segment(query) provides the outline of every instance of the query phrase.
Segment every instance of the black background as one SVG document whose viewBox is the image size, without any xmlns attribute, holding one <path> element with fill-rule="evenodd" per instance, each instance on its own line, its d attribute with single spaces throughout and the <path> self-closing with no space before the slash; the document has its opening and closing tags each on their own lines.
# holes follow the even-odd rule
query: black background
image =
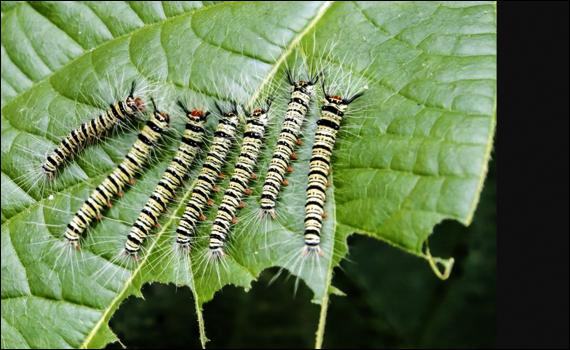
<svg viewBox="0 0 570 350">
<path fill-rule="evenodd" d="M 569 124 L 568 101 L 568 52 L 569 10 L 568 2 L 499 2 L 498 15 L 499 32 L 498 111 L 497 154 L 498 192 L 498 296 L 497 302 L 498 330 L 497 345 L 501 347 L 568 347 L 568 197 L 568 136 Z"/>
</svg>

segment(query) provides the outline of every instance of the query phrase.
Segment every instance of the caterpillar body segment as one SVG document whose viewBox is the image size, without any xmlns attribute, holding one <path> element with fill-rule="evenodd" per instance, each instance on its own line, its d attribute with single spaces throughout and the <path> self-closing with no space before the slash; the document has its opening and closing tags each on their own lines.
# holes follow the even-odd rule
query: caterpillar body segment
<svg viewBox="0 0 570 350">
<path fill-rule="evenodd" d="M 269 165 L 262 191 L 260 202 L 262 213 L 267 214 L 275 218 L 275 209 L 278 196 L 282 186 L 287 184 L 286 176 L 290 169 L 290 159 L 296 159 L 295 150 L 300 141 L 301 130 L 309 108 L 314 91 L 314 86 L 317 82 L 319 78 L 319 74 L 315 75 L 312 79 L 308 81 L 302 80 L 294 81 L 291 76 L 289 71 L 287 71 L 288 80 L 292 87 L 291 96 L 280 133 Z"/>
<path fill-rule="evenodd" d="M 125 100 L 116 102 L 110 105 L 109 109 L 97 117 L 85 122 L 78 128 L 74 129 L 66 136 L 62 139 L 60 143 L 52 152 L 47 155 L 42 167 L 43 171 L 49 180 L 53 179 L 58 171 L 63 165 L 71 160 L 87 145 L 94 142 L 121 123 L 125 123 L 133 119 L 139 114 L 145 111 L 145 101 L 140 97 L 134 97 L 135 82 L 133 82 L 129 95 Z"/>
<path fill-rule="evenodd" d="M 84 232 L 90 225 L 93 220 L 101 217 L 101 213 L 105 207 L 110 207 L 112 198 L 121 193 L 126 185 L 132 183 L 137 173 L 141 171 L 149 157 L 151 151 L 158 141 L 163 133 L 168 128 L 170 118 L 167 113 L 158 111 L 155 106 L 155 111 L 140 132 L 137 139 L 127 154 L 124 160 L 103 181 L 92 193 L 88 199 L 83 204 L 67 226 L 64 236 L 65 240 L 75 247 L 79 249 L 79 242 Z"/>
<path fill-rule="evenodd" d="M 239 125 L 239 120 L 237 111 L 237 107 L 234 103 L 233 109 L 229 111 L 223 112 L 221 108 L 217 106 L 222 115 L 214 134 L 210 149 L 207 155 L 197 179 L 182 217 L 176 231 L 177 235 L 176 242 L 179 247 L 186 250 L 190 248 L 191 241 L 195 237 L 197 225 L 200 220 L 204 218 L 203 212 L 205 207 L 211 202 L 211 193 L 214 191 L 227 157 L 236 137 L 236 133 Z"/>
<path fill-rule="evenodd" d="M 179 148 L 140 213 L 137 219 L 131 228 L 125 243 L 124 252 L 129 255 L 136 257 L 142 245 L 153 228 L 158 225 L 158 219 L 164 212 L 169 203 L 173 201 L 177 190 L 182 186 L 185 179 L 190 168 L 201 149 L 205 140 L 205 130 L 204 126 L 209 112 L 205 112 L 199 109 L 188 110 L 179 100 L 178 104 L 185 113 L 188 119 Z"/>
<path fill-rule="evenodd" d="M 236 218 L 238 209 L 242 207 L 242 203 L 243 196 L 249 192 L 248 184 L 255 172 L 256 165 L 259 154 L 263 146 L 263 141 L 268 121 L 268 111 L 272 102 L 268 100 L 266 108 L 257 108 L 247 117 L 241 149 L 232 175 L 230 179 L 228 187 L 225 191 L 216 216 L 213 223 L 209 239 L 209 251 L 212 256 L 220 257 L 224 255 L 224 246 L 229 236 L 231 225 Z"/>
<path fill-rule="evenodd" d="M 326 190 L 328 186 L 328 178 L 330 171 L 331 158 L 338 132 L 340 129 L 342 120 L 349 104 L 364 93 L 362 92 L 358 93 L 351 97 L 346 99 L 339 96 L 328 95 L 325 91 L 325 96 L 321 110 L 321 115 L 317 123 L 314 142 L 309 166 L 308 183 L 306 191 L 305 217 L 304 222 L 305 226 L 304 237 L 304 250 L 305 254 L 312 253 L 322 254 L 320 247 L 320 237 L 323 221 L 325 215 L 324 206 L 326 199 Z"/>
</svg>

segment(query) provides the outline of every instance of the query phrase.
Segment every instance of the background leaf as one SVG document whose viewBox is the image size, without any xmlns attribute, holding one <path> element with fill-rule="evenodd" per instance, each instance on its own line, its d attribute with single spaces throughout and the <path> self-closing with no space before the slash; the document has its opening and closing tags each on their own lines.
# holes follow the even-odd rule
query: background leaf
<svg viewBox="0 0 570 350">
<path fill-rule="evenodd" d="M 252 281 L 269 266 L 283 266 L 299 276 L 313 291 L 313 300 L 323 304 L 325 316 L 333 270 L 347 252 L 346 237 L 353 232 L 363 233 L 425 258 L 422 248 L 434 225 L 447 218 L 470 224 L 485 175 L 495 123 L 495 9 L 491 3 L 224 3 L 206 7 L 196 3 L 51 3 L 2 3 L 2 237 L 2 347 L 100 347 L 116 339 L 106 324 L 121 302 L 130 294 L 140 294 L 141 284 L 154 281 L 191 285 L 199 320 L 202 306 L 226 283 L 249 288 Z M 190 277 L 179 274 L 180 266 L 164 263 L 162 254 L 170 249 L 177 216 L 165 217 L 154 241 L 148 243 L 150 253 L 135 270 L 108 264 L 118 251 L 125 234 L 164 169 L 171 151 L 162 152 L 159 160 L 89 233 L 91 245 L 86 244 L 76 266 L 64 266 L 53 273 L 56 257 L 43 242 L 61 236 L 62 229 L 94 186 L 121 160 L 137 133 L 133 131 L 112 139 L 102 145 L 88 149 L 55 183 L 52 197 L 33 184 L 28 174 L 37 173 L 43 154 L 73 127 L 102 110 L 96 98 L 119 98 L 110 92 L 125 90 L 133 78 L 156 85 L 167 106 L 181 94 L 196 95 L 210 100 L 234 98 L 245 104 L 262 91 L 271 78 L 283 85 L 284 62 L 290 62 L 297 46 L 315 47 L 318 55 L 333 42 L 339 58 L 348 54 L 349 62 L 308 56 L 310 61 L 316 60 L 365 80 L 370 87 L 363 102 L 367 107 L 347 118 L 343 128 L 353 132 L 340 138 L 335 154 L 323 243 L 326 254 L 315 269 L 299 269 L 290 262 L 302 245 L 302 210 L 311 138 L 307 137 L 279 206 L 284 218 L 268 225 L 239 223 L 231 243 L 227 269 L 219 276 L 205 272 L 198 262 L 204 251 L 204 238 L 191 254 Z M 262 182 L 258 181 L 241 217 L 251 217 Z M 305 133 L 310 136 L 317 114 L 314 110 Z M 272 147 L 267 148 L 259 169 L 264 169 Z M 278 121 L 267 138 L 270 146 L 278 129 Z M 180 214 L 187 190 L 173 211 Z M 98 276 L 94 272 L 111 265 L 106 275 Z M 322 340 L 325 319 L 321 316 L 319 332 Z M 203 225 L 200 236 L 207 237 L 208 225 Z M 180 115 L 174 124 L 179 130 L 182 126 Z"/>
</svg>

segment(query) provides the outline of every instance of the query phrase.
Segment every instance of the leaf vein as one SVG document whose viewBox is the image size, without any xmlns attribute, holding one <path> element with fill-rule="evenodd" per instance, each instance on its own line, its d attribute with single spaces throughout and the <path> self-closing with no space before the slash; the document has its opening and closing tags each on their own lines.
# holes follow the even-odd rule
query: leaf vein
<svg viewBox="0 0 570 350">
<path fill-rule="evenodd" d="M 194 35 L 203 42 L 213 47 L 218 48 L 222 50 L 241 57 L 244 56 L 253 60 L 262 62 L 268 64 L 272 64 L 273 62 L 267 60 L 256 56 L 242 50 L 241 52 L 226 46 L 222 43 L 218 44 L 214 42 L 207 40 L 206 36 L 201 36 L 198 32 L 194 25 L 194 21 L 190 20 L 190 27 Z"/>
<path fill-rule="evenodd" d="M 18 332 L 18 333 L 25 342 L 28 348 L 33 348 L 31 345 L 31 344 L 27 338 L 15 325 L 10 322 L 4 317 L 2 315 L 2 319 L 13 329 Z M 3 345 L 2 348 L 5 348 Z M 3 339 L 3 336 L 2 337 Z"/>
<path fill-rule="evenodd" d="M 33 6 L 34 2 L 32 1 L 33 2 L 29 3 L 30 7 L 34 9 L 39 15 L 43 17 L 48 21 L 55 27 L 65 34 L 70 39 L 84 50 L 85 50 L 89 49 L 77 40 L 69 33 L 63 28 L 61 27 L 50 18 L 41 12 Z"/>
<path fill-rule="evenodd" d="M 33 63 L 40 63 L 44 65 L 50 73 L 52 73 L 54 69 L 45 61 L 44 57 L 42 57 L 37 49 L 34 41 L 29 37 L 27 32 L 24 29 L 22 25 L 21 20 L 20 10 L 19 9 L 16 13 L 16 20 L 18 27 L 23 34 L 24 38 L 28 41 L 32 50 L 39 59 L 41 61 L 37 62 L 37 61 Z"/>
<path fill-rule="evenodd" d="M 391 171 L 398 172 L 421 177 L 427 177 L 439 179 L 452 178 L 463 180 L 470 180 L 477 179 L 478 175 L 471 174 L 464 176 L 456 174 L 444 173 L 435 174 L 418 172 L 417 170 L 413 169 L 400 169 L 393 167 L 389 166 L 385 167 L 373 166 L 356 166 L 352 165 L 349 167 L 344 166 L 341 164 L 337 165 L 335 162 L 335 171 L 339 172 L 348 172 L 362 170 L 370 170 Z"/>
<path fill-rule="evenodd" d="M 11 50 L 8 50 L 4 44 L 3 42 L 2 45 L 4 49 L 4 51 L 12 64 L 31 82 L 34 83 L 35 81 L 29 74 L 29 73 L 22 69 L 22 68 L 18 62 L 18 60 L 15 60 L 15 57 L 13 57 L 10 51 Z"/>
<path fill-rule="evenodd" d="M 168 18 L 160 22 L 152 23 L 120 36 L 115 37 L 113 40 L 109 40 L 109 42 L 113 42 L 122 39 L 123 37 L 132 36 L 139 31 L 144 30 L 152 26 L 158 25 L 162 25 L 168 21 L 172 21 L 180 17 L 186 16 L 190 16 L 197 11 L 204 10 L 204 8 L 196 8 L 191 11 L 182 13 L 179 15 Z M 54 72 L 51 74 L 46 76 L 36 82 L 34 80 L 27 78 L 36 83 L 26 90 L 22 92 L 2 107 L 2 112 L 6 108 L 12 104 L 16 103 L 16 100 L 24 93 L 45 80 L 49 80 L 56 72 Z M 74 40 L 75 42 L 85 50 L 85 52 L 69 61 L 64 65 L 60 69 L 60 70 L 71 65 L 80 59 L 84 56 L 91 53 L 91 51 Z M 227 3 L 219 3 L 207 7 L 209 8 L 228 5 Z M 58 26 L 48 18 L 44 16 L 58 28 L 63 31 L 63 29 Z M 74 39 L 70 37 L 72 40 Z M 102 44 L 98 46 L 102 46 Z M 22 72 L 24 75 L 26 74 Z"/>
</svg>

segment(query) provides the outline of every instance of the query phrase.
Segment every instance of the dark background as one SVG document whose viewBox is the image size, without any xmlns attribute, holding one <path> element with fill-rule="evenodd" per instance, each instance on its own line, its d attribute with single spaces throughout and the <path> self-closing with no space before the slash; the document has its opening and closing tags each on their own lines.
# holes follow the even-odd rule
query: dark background
<svg viewBox="0 0 570 350">
<path fill-rule="evenodd" d="M 336 271 L 333 284 L 346 293 L 346 297 L 332 296 L 326 327 L 324 347 L 331 348 L 358 346 L 366 348 L 389 347 L 491 347 L 495 345 L 496 231 L 495 167 L 492 163 L 472 226 L 464 227 L 455 221 L 445 221 L 437 226 L 430 242 L 432 253 L 443 257 L 454 256 L 456 261 L 452 275 L 446 282 L 438 280 L 425 261 L 370 238 L 354 235 L 349 239 L 350 255 Z M 294 295 L 294 278 L 281 277 L 272 284 L 267 284 L 278 271 L 273 269 L 265 271 L 249 293 L 234 287 L 225 287 L 204 309 L 207 336 L 211 339 L 208 348 L 260 347 L 288 347 L 305 348 L 314 346 L 314 335 L 318 321 L 319 307 L 310 303 L 312 293 L 303 284 Z M 120 308 L 111 321 L 111 326 L 126 347 L 200 347 L 191 292 L 186 288 L 154 284 L 143 287 L 144 300 L 131 297 Z M 109 347 L 119 347 L 118 343 Z"/>
<path fill-rule="evenodd" d="M 498 3 L 498 64 L 498 128 L 496 137 L 498 186 L 498 243 L 497 346 L 514 348 L 568 348 L 569 338 L 569 258 L 569 154 L 569 56 L 569 5 L 568 1 L 552 2 L 502 2 Z"/>
</svg>

